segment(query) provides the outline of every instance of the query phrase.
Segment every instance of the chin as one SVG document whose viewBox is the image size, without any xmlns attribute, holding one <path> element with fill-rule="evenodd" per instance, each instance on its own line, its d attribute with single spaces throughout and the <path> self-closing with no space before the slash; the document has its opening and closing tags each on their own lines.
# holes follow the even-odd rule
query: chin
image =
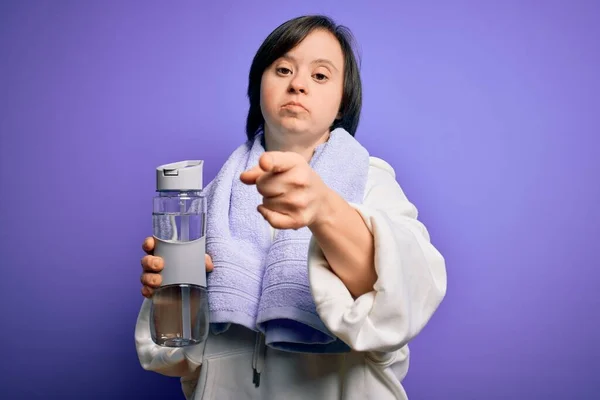
<svg viewBox="0 0 600 400">
<path fill-rule="evenodd" d="M 309 124 L 305 121 L 293 120 L 292 121 L 288 120 L 285 120 L 280 122 L 279 128 L 282 133 L 296 134 L 294 135 L 308 133 L 310 130 Z"/>
</svg>

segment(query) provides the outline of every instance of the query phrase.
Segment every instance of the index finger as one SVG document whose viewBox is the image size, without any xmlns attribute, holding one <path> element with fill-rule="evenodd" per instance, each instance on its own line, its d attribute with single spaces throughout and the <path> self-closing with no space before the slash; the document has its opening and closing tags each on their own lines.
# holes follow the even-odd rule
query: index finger
<svg viewBox="0 0 600 400">
<path fill-rule="evenodd" d="M 299 162 L 304 159 L 298 153 L 292 152 L 286 152 L 272 151 L 263 153 L 259 160 L 259 164 L 261 169 L 266 172 L 279 173 L 287 171 L 291 169 L 300 163 Z"/>
<path fill-rule="evenodd" d="M 152 254 L 153 252 L 155 243 L 154 242 L 154 238 L 151 236 L 145 239 L 142 245 L 142 249 L 148 254 Z"/>
</svg>

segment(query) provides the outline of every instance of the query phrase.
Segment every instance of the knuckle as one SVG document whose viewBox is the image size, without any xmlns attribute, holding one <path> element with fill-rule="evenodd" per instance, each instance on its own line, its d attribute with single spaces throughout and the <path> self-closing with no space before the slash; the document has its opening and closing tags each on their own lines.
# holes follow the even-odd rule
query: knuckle
<svg viewBox="0 0 600 400">
<path fill-rule="evenodd" d="M 302 179 L 300 175 L 298 174 L 296 174 L 291 180 L 291 181 L 293 185 L 298 187 L 302 186 Z"/>
<path fill-rule="evenodd" d="M 308 197 L 302 194 L 297 194 L 294 198 L 292 202 L 294 207 L 298 209 L 303 209 L 307 208 L 308 204 Z"/>
<path fill-rule="evenodd" d="M 147 255 L 142 258 L 142 265 L 144 268 L 146 270 L 150 268 L 152 256 L 148 255 Z"/>
<path fill-rule="evenodd" d="M 297 217 L 299 218 L 295 218 L 292 223 L 292 229 L 297 230 L 303 227 L 302 218 L 303 217 Z"/>
<path fill-rule="evenodd" d="M 152 296 L 154 292 L 153 289 L 145 285 L 144 285 L 141 290 L 143 296 L 149 298 Z"/>
<path fill-rule="evenodd" d="M 309 202 L 308 197 L 304 195 L 305 196 L 301 196 L 298 201 L 299 201 L 299 207 L 303 209 L 304 209 L 308 208 Z"/>
<path fill-rule="evenodd" d="M 294 185 L 298 187 L 303 188 L 307 187 L 309 182 L 308 176 L 305 174 L 298 174 L 294 179 Z"/>
<path fill-rule="evenodd" d="M 256 188 L 259 194 L 263 196 L 267 195 L 266 194 L 266 191 L 264 186 L 261 181 L 256 183 Z"/>
<path fill-rule="evenodd" d="M 141 279 L 142 284 L 143 284 L 150 287 L 154 287 L 160 285 L 162 279 L 160 275 L 159 274 L 151 273 L 146 273 L 142 274 Z"/>
<path fill-rule="evenodd" d="M 149 236 L 145 238 L 142 244 L 142 249 L 148 254 L 152 254 L 154 249 L 154 238 L 151 236 Z"/>
</svg>

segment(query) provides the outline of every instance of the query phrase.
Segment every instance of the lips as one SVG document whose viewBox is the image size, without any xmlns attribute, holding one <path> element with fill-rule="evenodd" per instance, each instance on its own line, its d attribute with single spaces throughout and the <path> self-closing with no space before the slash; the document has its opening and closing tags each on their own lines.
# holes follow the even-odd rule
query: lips
<svg viewBox="0 0 600 400">
<path fill-rule="evenodd" d="M 307 111 L 305 107 L 304 107 L 302 103 L 297 102 L 293 101 L 291 101 L 286 103 L 282 106 L 283 108 L 288 107 L 299 107 Z"/>
</svg>

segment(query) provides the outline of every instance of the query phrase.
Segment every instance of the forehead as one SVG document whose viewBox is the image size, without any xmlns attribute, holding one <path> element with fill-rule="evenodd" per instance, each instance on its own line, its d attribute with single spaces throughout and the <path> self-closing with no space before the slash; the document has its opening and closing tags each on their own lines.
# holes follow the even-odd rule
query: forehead
<svg viewBox="0 0 600 400">
<path fill-rule="evenodd" d="M 286 55 L 301 61 L 310 62 L 316 59 L 328 59 L 340 67 L 343 63 L 343 52 L 338 40 L 334 35 L 327 31 L 319 29 L 313 31 L 302 41 L 295 47 L 288 52 Z"/>
</svg>

